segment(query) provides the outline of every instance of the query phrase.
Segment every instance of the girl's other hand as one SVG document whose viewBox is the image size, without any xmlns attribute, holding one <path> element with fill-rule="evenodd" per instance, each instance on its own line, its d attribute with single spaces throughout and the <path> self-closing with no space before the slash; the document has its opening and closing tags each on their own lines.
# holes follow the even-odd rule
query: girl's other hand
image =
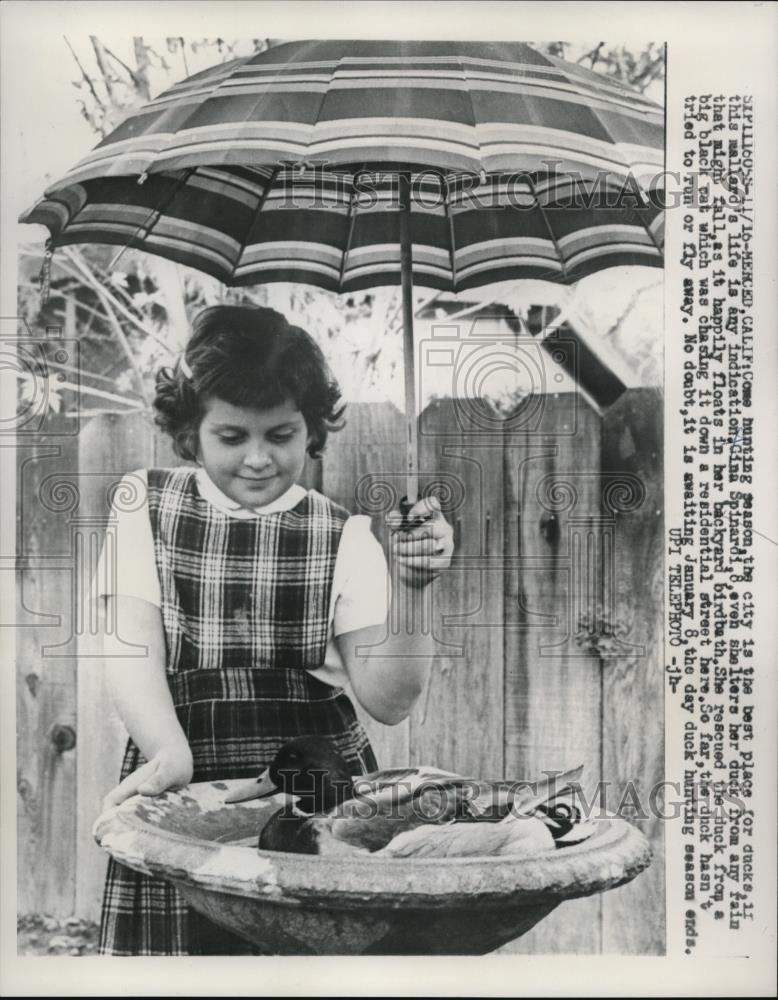
<svg viewBox="0 0 778 1000">
<path fill-rule="evenodd" d="M 392 553 L 400 572 L 402 581 L 411 586 L 424 587 L 450 565 L 454 550 L 452 528 L 443 516 L 438 499 L 433 496 L 419 500 L 406 515 L 412 526 L 403 529 L 403 516 L 398 510 L 387 515 L 387 522 L 392 532 Z"/>
<path fill-rule="evenodd" d="M 104 798 L 102 806 L 103 811 L 119 804 L 134 794 L 153 796 L 158 795 L 168 790 L 176 790 L 185 786 L 191 781 L 193 773 L 193 761 L 191 751 L 187 743 L 177 743 L 172 745 L 162 747 L 150 760 L 128 776 Z"/>
</svg>

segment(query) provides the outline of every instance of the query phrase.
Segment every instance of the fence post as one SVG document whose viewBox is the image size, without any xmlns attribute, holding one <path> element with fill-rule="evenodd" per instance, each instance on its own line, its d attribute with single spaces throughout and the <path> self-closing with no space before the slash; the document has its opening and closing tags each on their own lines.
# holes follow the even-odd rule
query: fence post
<svg viewBox="0 0 778 1000">
<path fill-rule="evenodd" d="M 23 498 L 17 513 L 17 663 L 16 674 L 17 726 L 17 878 L 19 914 L 44 912 L 61 918 L 73 913 L 76 882 L 75 853 L 76 824 L 73 807 L 76 791 L 77 728 L 75 694 L 75 663 L 72 635 L 73 554 L 70 547 L 69 516 L 78 500 L 75 485 L 79 443 L 76 423 L 70 418 L 48 413 L 39 435 L 18 441 L 18 495 Z"/>
<path fill-rule="evenodd" d="M 404 489 L 405 437 L 403 417 L 392 403 L 349 403 L 346 412 L 346 424 L 343 430 L 331 435 L 321 461 L 320 488 L 325 495 L 348 509 L 351 513 L 371 516 L 373 532 L 389 557 L 389 534 L 385 525 L 385 515 L 396 508 Z M 380 767 L 403 766 L 409 762 L 409 725 L 407 720 L 395 726 L 385 726 L 375 721 L 355 701 L 355 708 L 370 738 Z"/>
<path fill-rule="evenodd" d="M 115 711 L 106 686 L 100 639 L 94 620 L 78 636 L 78 730 L 85 735 L 78 749 L 77 829 L 77 871 L 76 914 L 83 918 L 99 920 L 107 857 L 92 840 L 91 831 L 105 794 L 117 783 L 122 754 L 127 735 Z M 152 464 L 152 428 L 150 418 L 144 414 L 129 414 L 122 416 L 102 415 L 92 418 L 81 432 L 79 471 L 81 498 L 80 513 L 92 541 L 90 559 L 83 565 L 84 585 L 89 584 L 108 519 L 113 486 L 128 472 Z"/>
<path fill-rule="evenodd" d="M 632 648 L 604 661 L 603 708 L 603 773 L 612 783 L 616 806 L 632 783 L 648 816 L 633 820 L 650 839 L 655 861 L 636 881 L 603 896 L 603 946 L 606 951 L 627 954 L 663 954 L 665 946 L 664 828 L 660 817 L 652 814 L 651 790 L 664 779 L 664 625 L 663 412 L 661 392 L 648 388 L 630 389 L 607 413 L 603 422 L 602 468 L 610 484 L 609 494 L 615 517 L 614 546 L 615 550 L 612 611 L 614 622 Z"/>
<path fill-rule="evenodd" d="M 504 438 L 506 546 L 505 661 L 505 771 L 511 777 L 537 780 L 546 771 L 584 765 L 583 788 L 591 797 L 601 776 L 601 668 L 599 658 L 580 643 L 583 610 L 596 602 L 596 574 L 600 561 L 591 566 L 591 552 L 597 550 L 601 484 L 600 467 L 601 419 L 577 393 L 530 395 L 506 421 Z M 569 902 L 505 951 L 525 953 L 598 953 L 601 949 L 601 902 L 599 896 Z"/>
<path fill-rule="evenodd" d="M 438 496 L 445 516 L 454 529 L 455 556 L 451 568 L 433 584 L 433 631 L 438 644 L 429 683 L 411 715 L 411 756 L 414 763 L 431 764 L 469 775 L 501 776 L 503 771 L 503 666 L 502 627 L 504 567 L 503 562 L 502 420 L 485 401 L 477 399 L 442 399 L 431 402 L 420 415 L 419 442 L 420 485 Z"/>
</svg>

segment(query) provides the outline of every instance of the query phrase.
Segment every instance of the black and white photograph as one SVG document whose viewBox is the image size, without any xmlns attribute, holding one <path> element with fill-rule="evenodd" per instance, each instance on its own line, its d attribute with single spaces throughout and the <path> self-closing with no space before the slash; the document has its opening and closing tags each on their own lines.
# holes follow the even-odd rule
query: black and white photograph
<svg viewBox="0 0 778 1000">
<path fill-rule="evenodd" d="M 446 995 L 524 995 L 523 967 L 557 995 L 604 995 L 609 962 L 685 963 L 677 995 L 712 989 L 707 959 L 752 958 L 740 980 L 746 995 L 768 995 L 771 975 L 757 960 L 774 949 L 775 849 L 759 840 L 774 814 L 773 627 L 760 591 L 775 565 L 775 519 L 755 494 L 753 464 L 769 434 L 769 385 L 754 262 L 754 99 L 745 89 L 712 93 L 673 81 L 673 32 L 642 3 L 631 27 L 599 3 L 567 34 L 562 15 L 522 26 L 521 12 L 543 15 L 538 4 L 416 4 L 372 4 L 382 15 L 368 28 L 366 5 L 283 3 L 180 4 L 51 5 L 4 4 L 2 418 L 4 662 L 10 728 L 4 725 L 3 866 L 15 888 L 3 909 L 3 964 L 17 977 L 61 968 L 67 992 L 142 993 L 207 989 L 281 995 L 359 990 L 388 995 Z M 284 978 L 277 958 L 322 960 L 326 983 Z M 600 963 L 591 983 L 563 966 L 587 959 Z M 746 27 L 776 25 L 776 7 L 764 4 Z M 638 996 L 628 963 L 612 988 Z M 224 986 L 198 978 L 195 969 L 224 972 Z M 29 49 L 42 8 L 53 15 Z M 390 987 L 397 956 L 412 962 Z M 503 963 L 454 966 L 468 955 Z"/>
</svg>

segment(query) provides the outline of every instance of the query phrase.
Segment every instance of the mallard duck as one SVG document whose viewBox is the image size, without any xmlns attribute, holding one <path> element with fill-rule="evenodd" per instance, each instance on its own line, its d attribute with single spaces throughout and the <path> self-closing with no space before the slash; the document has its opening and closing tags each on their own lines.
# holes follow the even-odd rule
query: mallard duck
<svg viewBox="0 0 778 1000">
<path fill-rule="evenodd" d="M 258 848 L 335 857 L 362 852 L 387 857 L 433 857 L 515 855 L 529 856 L 584 839 L 593 832 L 591 824 L 582 824 L 576 807 L 559 798 L 581 774 L 582 767 L 539 782 L 480 781 L 428 766 L 390 769 L 352 777 L 348 764 L 328 739 L 312 736 L 296 738 L 283 746 L 269 767 L 254 781 L 240 784 L 226 798 L 227 802 L 238 802 L 284 792 L 288 803 L 275 813 L 261 831 Z"/>
</svg>

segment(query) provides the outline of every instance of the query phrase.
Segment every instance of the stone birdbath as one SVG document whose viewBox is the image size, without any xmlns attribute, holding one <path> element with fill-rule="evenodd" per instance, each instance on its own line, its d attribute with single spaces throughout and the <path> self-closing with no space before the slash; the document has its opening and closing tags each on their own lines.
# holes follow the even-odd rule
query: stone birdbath
<svg viewBox="0 0 778 1000">
<path fill-rule="evenodd" d="M 526 858 L 496 857 L 436 859 L 400 859 L 372 857 L 330 858 L 256 850 L 260 828 L 280 806 L 282 797 L 226 805 L 224 799 L 234 782 L 195 783 L 154 798 L 134 796 L 100 816 L 94 827 L 95 840 L 116 860 L 136 870 L 165 878 L 178 888 L 190 906 L 254 944 L 263 954 L 294 955 L 485 954 L 524 934 L 564 900 L 604 891 L 628 882 L 650 864 L 651 852 L 645 837 L 629 823 L 616 818 L 596 819 L 597 831 L 585 842 Z"/>
</svg>

